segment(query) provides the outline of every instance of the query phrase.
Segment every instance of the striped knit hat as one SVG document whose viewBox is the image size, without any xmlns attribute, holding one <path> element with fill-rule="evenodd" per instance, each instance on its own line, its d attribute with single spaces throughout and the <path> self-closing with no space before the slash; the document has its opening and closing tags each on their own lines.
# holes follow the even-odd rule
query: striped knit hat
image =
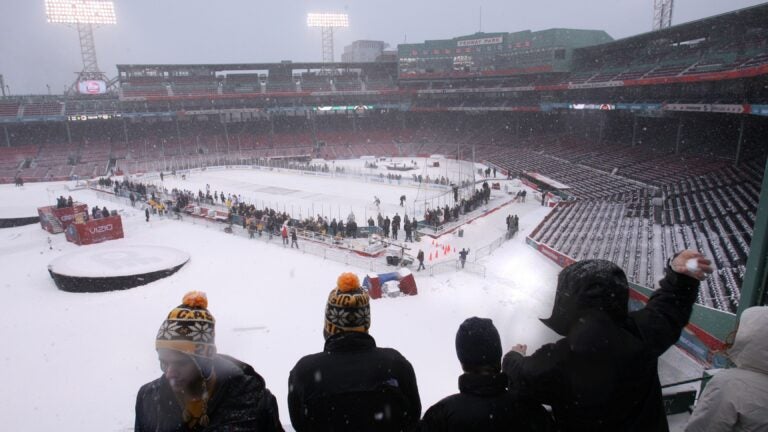
<svg viewBox="0 0 768 432">
<path fill-rule="evenodd" d="M 343 273 L 337 278 L 337 287 L 330 292 L 325 311 L 325 322 L 323 334 L 326 339 L 335 334 L 342 332 L 367 332 L 370 326 L 370 300 L 366 291 L 362 289 L 358 277 L 353 273 Z"/>
<path fill-rule="evenodd" d="M 190 291 L 183 298 L 182 304 L 173 309 L 161 326 L 156 337 L 156 349 L 171 349 L 195 356 L 210 359 L 216 354 L 215 337 L 215 319 L 207 309 L 207 297 L 204 292 Z"/>
</svg>

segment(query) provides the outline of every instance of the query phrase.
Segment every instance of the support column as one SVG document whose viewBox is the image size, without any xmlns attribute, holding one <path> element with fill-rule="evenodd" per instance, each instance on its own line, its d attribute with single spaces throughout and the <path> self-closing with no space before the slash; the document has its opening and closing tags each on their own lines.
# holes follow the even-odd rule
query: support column
<svg viewBox="0 0 768 432">
<path fill-rule="evenodd" d="M 127 145 L 129 140 L 128 135 L 126 119 L 124 117 L 122 122 L 123 126 L 123 130 L 124 134 L 125 144 Z"/>
<path fill-rule="evenodd" d="M 734 165 L 737 166 L 740 164 L 742 150 L 744 131 L 745 127 L 746 117 L 742 117 L 740 121 L 739 130 L 739 135 L 737 143 L 736 153 Z"/>
<path fill-rule="evenodd" d="M 229 156 L 229 150 L 230 142 L 228 134 L 227 122 L 225 121 L 222 122 L 223 126 L 225 135 L 225 139 L 227 148 L 227 152 L 226 153 L 228 158 Z"/>
<path fill-rule="evenodd" d="M 182 156 L 182 147 L 181 140 L 180 129 L 178 121 L 178 117 L 174 119 L 177 134 L 177 138 L 179 147 L 179 158 L 183 157 Z"/>
<path fill-rule="evenodd" d="M 749 307 L 759 305 L 766 296 L 766 283 L 768 283 L 768 162 L 766 162 L 754 230 L 741 291 L 740 301 L 736 317 L 740 317 L 742 312 Z"/>
<path fill-rule="evenodd" d="M 637 114 L 633 115 L 633 120 L 632 141 L 632 147 L 636 146 L 637 141 L 636 139 L 638 124 L 638 119 Z"/>
<path fill-rule="evenodd" d="M 68 144 L 70 144 L 71 146 L 72 142 L 71 133 L 69 125 L 69 121 L 65 121 L 65 126 L 67 134 Z"/>
<path fill-rule="evenodd" d="M 676 138 L 675 149 L 675 154 L 679 154 L 680 150 L 679 148 L 682 137 L 683 124 L 683 120 L 680 116 L 679 120 Z"/>
<path fill-rule="evenodd" d="M 606 121 L 606 115 L 608 114 L 602 113 L 601 114 L 599 125 L 598 143 L 603 143 L 605 125 Z"/>
<path fill-rule="evenodd" d="M 7 126 L 3 126 L 5 139 L 6 143 L 6 146 L 9 147 L 11 146 L 10 137 L 9 133 L 7 129 Z"/>
</svg>

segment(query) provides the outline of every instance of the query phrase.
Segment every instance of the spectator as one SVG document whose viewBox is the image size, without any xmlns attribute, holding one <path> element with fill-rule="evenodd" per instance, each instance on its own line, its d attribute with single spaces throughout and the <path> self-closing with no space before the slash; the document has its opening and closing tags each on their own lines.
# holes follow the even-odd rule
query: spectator
<svg viewBox="0 0 768 432">
<path fill-rule="evenodd" d="M 521 399 L 517 392 L 508 388 L 508 379 L 501 369 L 502 348 L 499 334 L 491 319 L 473 317 L 464 321 L 460 326 L 456 335 L 455 343 L 457 355 L 464 373 L 459 378 L 459 393 L 445 398 L 427 410 L 421 423 L 420 432 L 452 432 L 475 431 L 492 432 L 515 431 L 553 431 L 552 419 L 541 405 Z"/>
<path fill-rule="evenodd" d="M 425 269 L 424 262 L 424 252 L 420 248 L 417 254 L 417 260 L 419 261 L 419 265 L 417 269 L 417 271 L 420 271 L 421 269 Z"/>
<path fill-rule="evenodd" d="M 207 308 L 207 298 L 203 292 L 190 292 L 185 295 L 182 304 L 173 309 L 161 326 L 155 343 L 163 376 L 141 387 L 137 395 L 135 426 L 135 432 L 212 430 L 241 431 L 282 431 L 275 398 L 265 386 L 265 381 L 251 366 L 229 356 L 217 354 L 214 337 L 215 320 Z"/>
<path fill-rule="evenodd" d="M 737 367 L 717 373 L 709 382 L 700 396 L 685 432 L 725 432 L 748 431 L 768 431 L 768 339 L 764 336 L 768 325 L 768 306 L 749 307 L 742 313 L 733 345 L 728 351 L 730 358 Z"/>
<path fill-rule="evenodd" d="M 281 235 L 283 242 L 283 246 L 287 246 L 288 244 L 288 230 L 286 225 L 283 225 L 281 229 Z"/>
<path fill-rule="evenodd" d="M 150 216 L 150 214 L 149 207 L 146 207 L 145 210 L 145 214 L 146 222 L 149 222 Z"/>
<path fill-rule="evenodd" d="M 370 300 L 367 293 L 361 288 L 357 276 L 352 273 L 344 273 L 338 278 L 336 288 L 331 291 L 326 305 L 324 335 L 326 340 L 323 352 L 306 356 L 299 360 L 290 373 L 288 403 L 292 425 L 297 432 L 314 431 L 401 431 L 416 425 L 420 417 L 421 407 L 415 375 L 411 364 L 395 349 L 377 347 L 374 338 L 368 334 L 370 323 Z"/>
<path fill-rule="evenodd" d="M 676 255 L 666 270 L 666 275 L 643 309 L 628 314 L 628 284 L 624 272 L 613 263 L 603 260 L 584 260 L 566 267 L 559 275 L 552 316 L 542 322 L 563 337 L 555 343 L 545 345 L 529 357 L 524 357 L 527 347 L 518 344 L 504 357 L 503 368 L 510 378 L 511 384 L 539 403 L 551 405 L 558 430 L 577 431 L 668 431 L 657 370 L 657 358 L 678 340 L 682 329 L 687 323 L 697 296 L 699 283 L 712 269 L 709 261 L 696 251 L 686 250 Z M 695 270 L 689 270 L 685 264 L 690 261 Z"/>
<path fill-rule="evenodd" d="M 294 227 L 291 231 L 291 243 L 290 247 L 293 248 L 294 246 L 298 249 L 299 247 L 297 241 L 297 232 L 295 228 Z"/>
<path fill-rule="evenodd" d="M 465 264 L 467 257 L 467 256 L 470 251 L 469 249 L 465 249 L 463 247 L 459 253 L 460 258 L 459 258 L 462 270 L 465 266 Z"/>
</svg>

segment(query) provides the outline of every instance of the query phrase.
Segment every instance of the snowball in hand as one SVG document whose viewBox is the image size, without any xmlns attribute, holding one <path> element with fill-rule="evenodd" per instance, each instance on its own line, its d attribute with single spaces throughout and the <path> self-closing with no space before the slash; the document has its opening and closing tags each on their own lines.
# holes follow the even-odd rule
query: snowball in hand
<svg viewBox="0 0 768 432">
<path fill-rule="evenodd" d="M 698 261 L 695 257 L 690 259 L 686 261 L 686 266 L 687 270 L 691 272 L 695 272 L 699 269 L 698 265 Z"/>
</svg>

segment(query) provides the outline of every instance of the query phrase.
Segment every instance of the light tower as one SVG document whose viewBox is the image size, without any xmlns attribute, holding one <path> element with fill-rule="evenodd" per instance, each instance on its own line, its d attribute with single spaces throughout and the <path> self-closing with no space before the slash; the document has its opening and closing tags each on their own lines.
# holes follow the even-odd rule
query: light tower
<svg viewBox="0 0 768 432">
<path fill-rule="evenodd" d="M 654 0 L 654 7 L 653 30 L 658 30 L 670 27 L 671 26 L 673 6 L 674 0 Z"/>
<path fill-rule="evenodd" d="M 348 15 L 340 13 L 308 13 L 307 18 L 307 25 L 311 28 L 317 27 L 321 28 L 322 36 L 322 59 L 323 63 L 334 63 L 333 32 L 333 28 L 345 28 L 349 27 Z"/>
<path fill-rule="evenodd" d="M 102 93 L 106 90 L 107 76 L 98 68 L 93 32 L 94 26 L 109 24 L 116 24 L 116 18 L 114 4 L 111 0 L 45 0 L 45 6 L 48 23 L 67 24 L 76 28 L 79 36 L 83 66 L 82 71 L 78 73 L 78 78 L 72 89 L 76 89 L 83 93 Z M 104 82 L 100 86 L 99 82 Z"/>
</svg>

